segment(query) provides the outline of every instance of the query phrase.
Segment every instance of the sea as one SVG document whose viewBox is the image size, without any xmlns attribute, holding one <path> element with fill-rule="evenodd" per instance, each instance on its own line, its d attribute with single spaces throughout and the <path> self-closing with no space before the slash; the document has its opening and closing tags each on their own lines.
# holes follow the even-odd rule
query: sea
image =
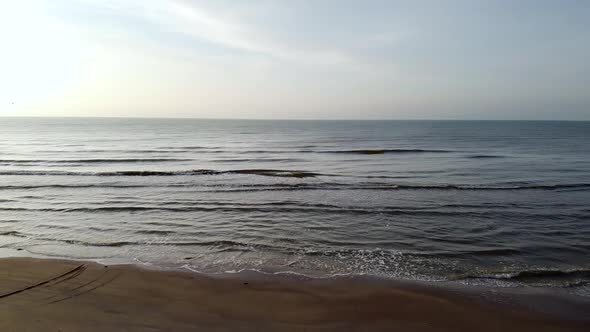
<svg viewBox="0 0 590 332">
<path fill-rule="evenodd" d="M 87 118 L 4 118 L 0 118 L 0 254 L 92 260 L 103 262 L 140 264 L 165 269 L 184 269 L 214 274 L 253 270 L 261 273 L 300 275 L 317 278 L 347 275 L 508 287 L 548 287 L 590 297 L 590 122 L 518 121 L 307 121 Z"/>
</svg>

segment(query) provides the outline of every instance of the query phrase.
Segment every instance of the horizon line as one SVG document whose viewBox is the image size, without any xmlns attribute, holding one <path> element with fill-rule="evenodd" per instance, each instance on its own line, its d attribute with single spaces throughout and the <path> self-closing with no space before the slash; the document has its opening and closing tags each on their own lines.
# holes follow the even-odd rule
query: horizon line
<svg viewBox="0 0 590 332">
<path fill-rule="evenodd" d="M 134 119 L 155 120 L 159 119 L 166 120 L 202 120 L 255 121 L 491 121 L 502 121 L 509 122 L 513 121 L 530 122 L 590 122 L 590 119 L 583 120 L 571 119 L 468 119 L 452 119 L 420 118 L 387 118 L 365 119 L 350 119 L 352 118 L 337 119 L 317 118 L 319 119 L 309 118 L 221 118 L 199 117 L 165 117 L 160 116 L 146 117 L 122 116 L 65 116 L 59 115 L 53 116 L 21 115 L 23 116 L 4 115 L 0 115 L 0 118 L 57 118 L 102 119 Z"/>
</svg>

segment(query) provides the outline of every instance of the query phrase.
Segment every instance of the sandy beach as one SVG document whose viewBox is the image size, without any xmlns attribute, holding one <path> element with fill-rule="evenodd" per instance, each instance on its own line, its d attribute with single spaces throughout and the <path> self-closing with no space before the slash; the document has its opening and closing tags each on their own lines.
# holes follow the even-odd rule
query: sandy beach
<svg viewBox="0 0 590 332">
<path fill-rule="evenodd" d="M 25 258 L 6 258 L 0 260 L 0 331 L 219 331 L 408 331 L 585 331 L 588 325 L 588 303 L 561 298 L 558 303 L 548 295 L 521 296 L 521 304 L 508 305 L 482 301 L 475 292 L 409 283 L 393 282 L 370 282 L 366 280 L 351 278 L 324 280 L 298 280 L 294 278 L 234 276 L 213 277 L 189 272 L 147 270 L 139 267 L 125 265 L 107 266 L 90 262 L 52 260 Z M 548 306 L 559 307 L 571 317 L 543 313 L 540 309 Z M 537 303 L 534 308 L 522 303 Z"/>
</svg>

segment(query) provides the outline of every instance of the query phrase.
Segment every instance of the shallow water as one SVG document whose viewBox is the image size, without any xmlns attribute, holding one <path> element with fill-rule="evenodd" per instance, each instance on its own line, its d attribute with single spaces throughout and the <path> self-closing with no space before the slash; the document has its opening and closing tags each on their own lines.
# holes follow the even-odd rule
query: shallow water
<svg viewBox="0 0 590 332">
<path fill-rule="evenodd" d="M 165 267 L 186 267 L 205 272 L 216 272 L 255 269 L 269 272 L 288 271 L 312 275 L 363 274 L 415 280 L 456 280 L 470 284 L 551 286 L 590 296 L 590 122 L 362 121 L 259 121 L 144 119 L 0 118 L 0 247 L 46 256 L 142 262 Z"/>
</svg>

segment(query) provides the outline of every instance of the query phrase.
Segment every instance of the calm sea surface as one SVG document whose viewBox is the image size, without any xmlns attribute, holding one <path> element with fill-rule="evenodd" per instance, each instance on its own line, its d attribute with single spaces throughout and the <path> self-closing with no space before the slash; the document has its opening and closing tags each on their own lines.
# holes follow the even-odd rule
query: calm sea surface
<svg viewBox="0 0 590 332">
<path fill-rule="evenodd" d="M 551 286 L 590 296 L 590 122 L 362 121 L 241 121 L 158 119 L 0 118 L 0 247 L 30 255 L 144 263 L 164 267 L 183 267 L 205 272 L 221 272 L 253 269 L 271 273 L 292 272 L 318 276 L 350 273 L 419 280 L 455 280 L 471 284 Z"/>
</svg>

